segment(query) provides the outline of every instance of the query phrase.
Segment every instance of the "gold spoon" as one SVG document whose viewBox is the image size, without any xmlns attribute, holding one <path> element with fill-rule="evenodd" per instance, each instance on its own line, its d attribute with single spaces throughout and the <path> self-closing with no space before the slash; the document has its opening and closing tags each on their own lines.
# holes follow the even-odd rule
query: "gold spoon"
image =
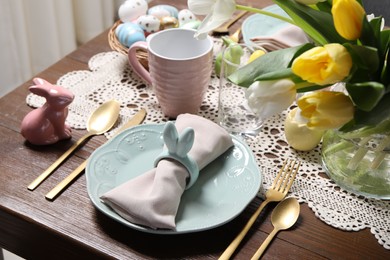
<svg viewBox="0 0 390 260">
<path fill-rule="evenodd" d="M 287 229 L 293 226 L 297 220 L 300 212 L 300 206 L 298 202 L 295 198 L 287 198 L 278 204 L 273 211 L 271 217 L 271 221 L 274 228 L 272 232 L 271 232 L 252 258 L 252 260 L 259 259 L 271 241 L 278 231 Z"/>
<path fill-rule="evenodd" d="M 225 24 L 213 30 L 213 33 L 221 34 L 225 34 L 229 33 L 229 27 L 237 21 L 249 11 L 242 11 L 236 16 L 230 20 Z"/>
<path fill-rule="evenodd" d="M 86 167 L 87 163 L 87 160 L 83 160 L 85 161 L 81 164 L 70 174 L 58 184 L 48 193 L 47 193 L 45 197 L 49 200 L 52 201 L 74 180 L 83 172 Z M 139 124 L 143 121 L 146 115 L 146 110 L 142 108 L 138 113 L 134 115 L 132 119 L 122 126 L 120 129 L 115 132 L 114 136 L 118 135 L 120 133 L 126 129 Z"/>
<path fill-rule="evenodd" d="M 113 127 L 119 116 L 120 106 L 118 102 L 114 100 L 112 100 L 103 104 L 96 109 L 90 116 L 87 123 L 87 129 L 88 133 L 82 137 L 75 143 L 60 157 L 46 170 L 31 183 L 28 187 L 29 190 L 33 190 L 43 182 L 62 162 L 66 159 L 87 139 L 95 135 L 99 135 L 104 133 Z"/>
</svg>

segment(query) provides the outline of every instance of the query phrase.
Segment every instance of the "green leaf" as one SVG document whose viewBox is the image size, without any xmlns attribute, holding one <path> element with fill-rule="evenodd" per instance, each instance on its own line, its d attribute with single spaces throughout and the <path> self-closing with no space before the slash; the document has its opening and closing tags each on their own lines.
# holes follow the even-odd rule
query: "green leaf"
<svg viewBox="0 0 390 260">
<path fill-rule="evenodd" d="M 301 52 L 304 50 L 308 50 L 314 46 L 311 44 L 305 44 L 303 45 L 279 50 L 267 53 L 261 56 L 250 63 L 241 68 L 228 77 L 230 81 L 236 84 L 244 87 L 248 87 L 254 82 L 256 78 L 268 73 L 275 72 L 288 68 L 291 61 L 295 56 L 297 52 Z"/>
<path fill-rule="evenodd" d="M 323 89 L 328 86 L 318 85 L 311 85 L 304 87 L 299 87 L 299 86 L 298 84 L 297 93 L 302 93 L 318 90 Z"/>
<path fill-rule="evenodd" d="M 381 38 L 380 36 L 381 42 L 381 46 L 383 54 L 384 59 L 383 64 L 383 68 L 381 78 L 381 82 L 384 83 L 384 84 L 388 91 L 390 87 L 390 66 L 389 62 L 390 48 L 390 30 L 385 30 L 381 32 Z"/>
<path fill-rule="evenodd" d="M 375 108 L 370 111 L 365 111 L 358 109 L 356 110 L 355 115 L 355 122 L 356 126 L 374 126 L 380 124 L 382 121 L 390 119 L 390 93 L 388 93 L 382 98 Z"/>
<path fill-rule="evenodd" d="M 287 78 L 293 81 L 296 85 L 296 89 L 298 93 L 300 93 L 312 91 L 322 89 L 328 87 L 328 85 L 325 86 L 321 85 L 316 85 L 312 83 L 310 83 L 304 80 L 292 72 L 291 68 L 287 68 L 287 69 L 280 70 L 267 73 L 261 75 L 257 77 L 256 77 L 254 81 L 265 81 L 270 80 L 285 79 Z"/>
<path fill-rule="evenodd" d="M 371 24 L 367 19 L 365 15 L 363 18 L 362 30 L 360 38 L 359 38 L 363 45 L 366 45 L 378 48 L 378 44 L 380 44 L 376 41 L 375 34 L 376 34 L 374 29 Z"/>
<path fill-rule="evenodd" d="M 295 75 L 290 68 L 285 68 L 287 69 L 283 69 L 270 72 L 260 75 L 253 80 L 255 81 L 262 81 L 280 79 L 296 77 Z"/>
<path fill-rule="evenodd" d="M 362 83 L 357 83 L 353 84 L 347 83 L 346 88 L 351 98 L 355 104 L 360 110 L 367 111 L 371 111 L 379 102 L 385 93 L 385 89 L 382 83 L 376 82 L 364 82 Z"/>
<path fill-rule="evenodd" d="M 380 61 L 379 62 L 378 50 L 375 48 L 367 46 L 361 46 L 348 43 L 344 44 L 345 48 L 346 47 L 350 54 L 353 60 L 353 64 L 359 68 L 362 69 L 369 71 L 371 73 L 375 72 L 378 70 Z"/>
<path fill-rule="evenodd" d="M 280 6 L 293 20 L 297 26 L 298 26 L 308 34 L 317 44 L 324 45 L 331 42 L 336 42 L 343 43 L 348 41 L 338 34 L 334 26 L 332 14 L 314 9 L 306 5 L 300 4 L 293 0 L 273 0 L 276 4 Z"/>
<path fill-rule="evenodd" d="M 385 30 L 381 31 L 380 35 L 380 39 L 381 41 L 380 45 L 382 49 L 383 54 L 385 54 L 389 52 L 390 44 L 390 29 Z"/>
<path fill-rule="evenodd" d="M 331 13 L 332 4 L 332 0 L 328 0 L 323 2 L 318 2 L 316 5 L 318 9 L 324 12 Z"/>
</svg>

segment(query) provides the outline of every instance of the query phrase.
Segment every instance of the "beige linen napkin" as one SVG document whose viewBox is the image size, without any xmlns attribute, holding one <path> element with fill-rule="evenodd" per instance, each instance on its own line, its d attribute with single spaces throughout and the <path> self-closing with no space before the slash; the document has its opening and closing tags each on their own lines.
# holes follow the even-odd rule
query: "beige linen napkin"
<svg viewBox="0 0 390 260">
<path fill-rule="evenodd" d="M 254 37 L 250 39 L 252 42 L 264 48 L 268 51 L 272 51 L 296 46 L 309 42 L 309 39 L 302 29 L 294 25 L 287 25 L 272 35 L 268 36 L 260 36 Z"/>
<path fill-rule="evenodd" d="M 101 200 L 108 205 L 121 216 L 132 223 L 147 226 L 152 228 L 173 229 L 176 227 L 175 218 L 180 202 L 180 198 L 186 187 L 186 183 L 188 175 L 186 168 L 176 161 L 162 159 L 158 164 L 157 167 L 141 175 L 126 182 L 101 196 Z M 232 138 L 223 128 L 209 120 L 196 115 L 186 114 L 182 114 L 177 117 L 175 125 L 179 134 L 187 127 L 193 127 L 195 134 L 194 143 L 188 155 L 192 157 L 197 163 L 200 170 L 213 161 L 233 145 Z"/>
</svg>

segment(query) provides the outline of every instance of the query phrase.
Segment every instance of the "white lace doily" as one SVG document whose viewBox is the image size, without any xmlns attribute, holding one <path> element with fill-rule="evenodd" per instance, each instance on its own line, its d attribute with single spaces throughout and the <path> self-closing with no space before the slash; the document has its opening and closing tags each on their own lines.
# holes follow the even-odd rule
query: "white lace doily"
<svg viewBox="0 0 390 260">
<path fill-rule="evenodd" d="M 265 122 L 261 133 L 254 139 L 246 140 L 256 157 L 263 176 L 263 186 L 260 195 L 269 188 L 276 175 L 278 168 L 286 158 L 299 159 L 302 163 L 299 173 L 291 189 L 290 195 L 308 204 L 318 218 L 331 226 L 348 231 L 356 231 L 368 228 L 384 248 L 390 249 L 390 201 L 373 200 L 352 194 L 339 188 L 330 180 L 324 177 L 324 170 L 321 165 L 320 152 L 320 146 L 309 152 L 298 152 L 290 148 L 285 140 L 283 132 L 283 124 L 287 111 L 278 116 L 274 117 Z M 148 113 L 144 123 L 160 123 L 169 119 L 162 114 L 151 88 L 145 85 L 132 71 L 127 62 L 127 57 L 117 52 L 107 52 L 98 54 L 91 58 L 89 62 L 90 71 L 75 71 L 68 73 L 60 78 L 57 83 L 71 90 L 75 95 L 75 99 L 69 107 L 68 125 L 76 129 L 85 129 L 89 114 L 101 104 L 111 99 L 115 99 L 121 103 L 120 122 L 125 122 L 142 107 L 146 109 Z M 204 117 L 216 122 L 217 115 L 218 81 L 214 74 L 199 114 Z M 29 106 L 38 107 L 44 103 L 44 99 L 29 93 L 26 101 Z M 106 134 L 107 138 L 111 137 L 120 124 L 110 132 Z M 220 42 L 216 41 L 215 53 L 220 50 Z"/>
</svg>

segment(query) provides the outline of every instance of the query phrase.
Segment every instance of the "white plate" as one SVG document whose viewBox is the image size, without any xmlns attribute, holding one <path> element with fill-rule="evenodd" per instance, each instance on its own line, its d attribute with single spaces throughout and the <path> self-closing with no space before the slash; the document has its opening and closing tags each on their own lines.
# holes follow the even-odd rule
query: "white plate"
<svg viewBox="0 0 390 260">
<path fill-rule="evenodd" d="M 270 36 L 289 24 L 289 23 L 283 21 L 266 15 L 260 14 L 254 14 L 245 19 L 242 25 L 242 33 L 244 42 L 249 45 L 254 44 L 250 39 L 254 37 L 261 36 L 265 37 L 266 36 Z M 263 9 L 263 10 L 277 14 L 282 16 L 289 17 L 278 5 L 272 5 Z"/>
<path fill-rule="evenodd" d="M 164 145 L 162 135 L 164 124 L 139 125 L 127 130 L 115 137 L 99 148 L 91 155 L 86 168 L 87 188 L 90 198 L 95 206 L 103 213 L 117 221 L 131 228 L 149 233 L 168 234 L 188 233 L 210 229 L 226 223 L 242 212 L 258 192 L 261 184 L 261 174 L 251 151 L 244 142 L 233 136 L 234 146 L 202 170 L 196 183 L 183 194 L 176 218 L 177 230 L 155 230 L 129 222 L 121 217 L 117 213 L 100 201 L 100 196 L 109 190 L 145 172 L 153 167 L 153 161 L 162 150 Z"/>
</svg>

